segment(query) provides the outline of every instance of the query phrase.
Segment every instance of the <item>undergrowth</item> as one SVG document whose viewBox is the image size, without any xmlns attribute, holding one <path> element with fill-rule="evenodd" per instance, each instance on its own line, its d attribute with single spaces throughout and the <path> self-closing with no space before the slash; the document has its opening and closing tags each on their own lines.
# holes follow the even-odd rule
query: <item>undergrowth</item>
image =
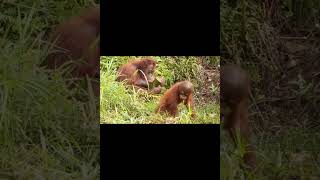
<svg viewBox="0 0 320 180">
<path fill-rule="evenodd" d="M 317 24 L 319 20 L 319 1 L 296 1 L 292 0 L 284 1 L 264 1 L 242 0 L 236 1 L 224 0 L 220 3 L 221 33 L 221 64 L 235 63 L 240 65 L 249 72 L 252 82 L 252 91 L 249 120 L 253 133 L 253 143 L 257 157 L 258 171 L 251 174 L 247 171 L 241 168 L 243 151 L 238 147 L 234 147 L 226 132 L 221 131 L 220 163 L 221 179 L 231 180 L 236 179 L 253 179 L 257 180 L 272 179 L 320 179 L 319 152 L 320 148 L 319 119 L 320 115 L 318 106 L 320 97 L 318 88 L 319 78 L 314 75 L 319 73 L 319 36 Z"/>
<path fill-rule="evenodd" d="M 0 19 L 0 57 L 1 61 L 0 70 L 0 169 L 0 179 L 99 179 L 100 169 L 100 135 L 98 119 L 99 110 L 97 100 L 89 93 L 87 88 L 78 87 L 71 90 L 66 87 L 66 81 L 70 80 L 62 77 L 62 70 L 54 73 L 40 66 L 47 56 L 49 45 L 46 41 L 46 32 L 51 29 L 54 25 L 67 19 L 72 15 L 77 13 L 81 7 L 91 5 L 93 1 L 82 1 L 77 4 L 71 1 L 57 1 L 23 0 L 21 1 L 6 1 L 0 3 L 1 14 Z M 75 98 L 75 94 L 85 97 L 81 100 Z"/>
</svg>

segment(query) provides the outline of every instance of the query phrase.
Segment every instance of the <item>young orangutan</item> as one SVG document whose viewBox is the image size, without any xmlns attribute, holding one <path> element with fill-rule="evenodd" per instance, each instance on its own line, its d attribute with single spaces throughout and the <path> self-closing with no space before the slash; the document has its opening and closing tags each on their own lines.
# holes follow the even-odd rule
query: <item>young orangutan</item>
<svg viewBox="0 0 320 180">
<path fill-rule="evenodd" d="M 227 65 L 222 67 L 220 72 L 221 76 L 221 85 L 220 89 L 221 95 L 221 104 L 222 110 L 230 109 L 230 112 L 226 116 L 224 120 L 224 127 L 229 133 L 235 144 L 237 143 L 236 138 L 236 130 L 239 129 L 242 140 L 246 146 L 246 152 L 244 155 L 244 160 L 245 164 L 251 168 L 255 168 L 255 156 L 252 151 L 252 147 L 250 144 L 250 128 L 248 122 L 248 104 L 250 88 L 250 83 L 249 78 L 245 71 L 239 67 L 235 65 Z"/>
<path fill-rule="evenodd" d="M 176 116 L 178 113 L 178 105 L 183 101 L 187 108 L 190 107 L 192 111 L 192 117 L 195 117 L 194 107 L 193 100 L 193 86 L 191 82 L 189 81 L 182 81 L 174 84 L 170 89 L 166 91 L 162 97 L 160 98 L 160 102 L 157 108 L 156 109 L 156 113 L 167 113 L 172 116 Z"/>
</svg>

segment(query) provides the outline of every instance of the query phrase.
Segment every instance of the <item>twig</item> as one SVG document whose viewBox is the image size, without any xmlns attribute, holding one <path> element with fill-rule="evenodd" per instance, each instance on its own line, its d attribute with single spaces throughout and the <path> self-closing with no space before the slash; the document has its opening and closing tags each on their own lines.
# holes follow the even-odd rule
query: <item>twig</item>
<svg viewBox="0 0 320 180">
<path fill-rule="evenodd" d="M 265 122 L 265 118 L 263 116 L 259 107 L 258 106 L 256 101 L 253 96 L 251 90 L 249 94 L 250 94 L 250 96 L 251 100 L 252 98 L 253 104 L 256 108 L 256 109 L 258 112 L 258 113 L 260 116 L 263 122 Z"/>
<path fill-rule="evenodd" d="M 305 40 L 309 38 L 305 36 L 301 37 L 287 37 L 283 36 L 281 37 L 280 38 L 280 39 L 284 39 L 295 40 Z"/>
</svg>

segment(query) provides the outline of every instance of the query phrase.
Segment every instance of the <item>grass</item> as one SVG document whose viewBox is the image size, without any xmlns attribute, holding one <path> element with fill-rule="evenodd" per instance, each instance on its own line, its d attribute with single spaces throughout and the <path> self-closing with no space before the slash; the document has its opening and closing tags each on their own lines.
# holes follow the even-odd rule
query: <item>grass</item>
<svg viewBox="0 0 320 180">
<path fill-rule="evenodd" d="M 100 114 L 100 123 L 105 124 L 129 124 L 168 123 L 181 123 L 186 124 L 195 123 L 197 124 L 212 123 L 216 124 L 220 122 L 220 115 L 219 105 L 213 101 L 206 102 L 202 105 L 196 105 L 196 109 L 198 117 L 194 120 L 191 119 L 187 109 L 182 104 L 179 106 L 180 116 L 176 118 L 172 118 L 153 113 L 161 96 L 162 95 L 153 95 L 137 92 L 130 88 L 126 88 L 125 83 L 115 81 L 117 73 L 117 68 L 122 64 L 135 57 L 109 57 L 101 56 L 101 81 Z M 175 81 L 187 79 L 191 80 L 195 86 L 196 92 L 201 90 L 201 79 L 204 78 L 203 73 L 203 65 L 209 65 L 210 67 L 217 60 L 215 58 L 203 59 L 203 64 L 199 64 L 201 58 L 195 57 L 154 57 L 158 63 L 156 75 L 165 77 L 167 90 Z M 207 91 L 210 91 L 209 85 Z M 211 97 L 213 96 L 213 91 Z"/>
<path fill-rule="evenodd" d="M 92 1 L 83 1 L 78 4 L 73 4 L 69 1 L 35 1 L 23 0 L 18 3 L 10 2 L 1 3 L 2 13 L 0 19 L 1 23 L 0 56 L 1 62 L 0 68 L 0 178 L 27 179 L 98 179 L 100 172 L 100 135 L 98 119 L 98 103 L 88 92 L 87 88 L 78 87 L 71 90 L 66 87 L 67 79 L 63 79 L 61 71 L 54 73 L 40 66 L 48 54 L 49 45 L 45 41 L 46 33 L 53 25 L 64 20 L 84 6 L 89 5 Z M 82 95 L 84 100 L 74 99 L 75 95 Z"/>
<path fill-rule="evenodd" d="M 292 127 L 281 131 L 276 134 L 265 132 L 254 137 L 254 143 L 256 147 L 255 151 L 257 155 L 258 171 L 252 174 L 241 168 L 241 160 L 243 153 L 241 152 L 241 148 L 234 148 L 224 131 L 221 136 L 223 143 L 220 148 L 221 174 L 221 179 L 246 179 L 245 174 L 250 174 L 248 179 L 266 180 L 271 179 L 317 179 L 320 177 L 319 170 L 319 148 L 320 132 L 310 132 L 310 129 L 296 128 Z"/>
</svg>

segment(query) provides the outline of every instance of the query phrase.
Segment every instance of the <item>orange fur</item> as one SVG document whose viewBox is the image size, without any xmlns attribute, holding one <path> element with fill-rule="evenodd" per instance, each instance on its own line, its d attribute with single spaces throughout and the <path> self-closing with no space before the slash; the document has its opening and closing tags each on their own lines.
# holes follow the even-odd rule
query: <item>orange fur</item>
<svg viewBox="0 0 320 180">
<path fill-rule="evenodd" d="M 100 31 L 100 6 L 96 6 L 84 10 L 80 15 L 73 17 L 65 22 L 57 26 L 51 33 L 49 37 L 49 41 L 53 44 L 53 52 L 48 55 L 47 60 L 47 64 L 48 68 L 54 69 L 59 67 L 66 62 L 73 62 L 72 64 L 74 68 L 72 72 L 72 77 L 83 77 L 87 75 L 91 78 L 95 78 L 96 81 L 99 81 L 100 75 L 100 67 L 99 69 L 100 61 L 100 45 L 99 41 Z M 98 82 L 91 82 L 96 83 L 93 87 L 96 95 L 99 95 L 100 88 Z"/>
<path fill-rule="evenodd" d="M 192 111 L 192 117 L 195 117 L 194 107 L 193 100 L 193 94 L 192 96 L 193 90 L 193 86 L 191 82 L 187 81 L 182 81 L 174 84 L 170 89 L 166 91 L 162 97 L 161 96 L 160 102 L 156 110 L 157 113 L 163 113 L 167 112 L 168 114 L 172 116 L 176 116 L 178 113 L 178 106 L 182 101 L 188 107 L 190 107 Z"/>
<path fill-rule="evenodd" d="M 132 85 L 136 88 L 139 89 L 143 89 L 141 90 L 146 91 L 149 86 L 149 84 L 154 82 L 155 78 L 154 74 L 156 67 L 156 63 L 157 62 L 152 59 L 148 58 L 143 58 L 145 59 L 135 60 L 129 61 L 129 62 L 121 66 L 118 70 L 118 74 L 119 74 L 116 80 L 119 81 L 127 81 L 127 84 Z M 151 93 L 155 94 L 160 93 L 161 89 L 161 86 L 163 86 L 163 82 L 160 86 L 156 87 L 150 91 Z"/>
</svg>

